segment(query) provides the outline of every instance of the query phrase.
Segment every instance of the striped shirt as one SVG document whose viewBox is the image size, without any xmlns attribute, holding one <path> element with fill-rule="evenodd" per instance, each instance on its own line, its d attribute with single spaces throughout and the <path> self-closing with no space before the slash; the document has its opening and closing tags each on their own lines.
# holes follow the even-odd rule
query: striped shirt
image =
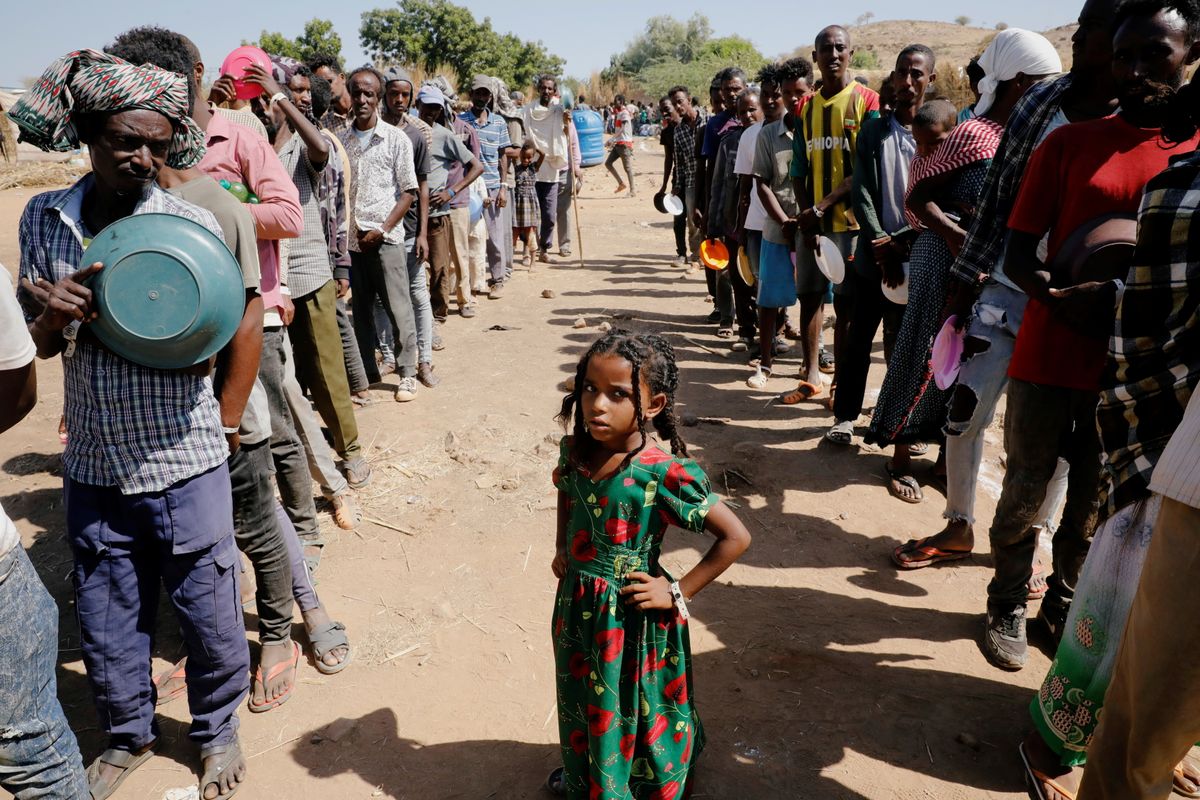
<svg viewBox="0 0 1200 800">
<path fill-rule="evenodd" d="M 878 116 L 879 98 L 876 92 L 852 80 L 849 85 L 833 97 L 825 98 L 818 92 L 807 99 L 801 107 L 799 114 L 801 124 L 793 146 L 791 177 L 803 180 L 807 195 L 797 200 L 801 209 L 814 205 L 836 190 L 852 173 L 858 133 L 867 117 Z M 827 210 L 821 220 L 824 232 L 843 232 L 858 228 L 847 216 L 851 201 L 848 195 L 846 200 Z"/>
<path fill-rule="evenodd" d="M 115 486 L 125 495 L 160 491 L 223 464 L 229 456 L 211 380 L 172 370 L 159 370 L 135 364 L 82 336 L 72 356 L 63 358 L 66 427 L 70 433 L 63 457 L 64 472 L 75 482 L 99 486 Z M 82 200 L 94 181 L 89 174 L 67 189 L 39 194 L 29 201 L 19 223 L 20 276 L 56 282 L 78 271 L 83 254 L 83 240 L 97 233 L 87 230 L 82 219 Z M 132 213 L 170 213 L 195 221 L 223 239 L 221 228 L 213 215 L 152 185 Z"/>
<path fill-rule="evenodd" d="M 1153 472 L 1150 489 L 1154 492 L 1194 508 L 1200 508 L 1200 458 L 1196 458 L 1200 451 L 1200 392 L 1193 392 L 1183 417 L 1162 454 Z"/>
<path fill-rule="evenodd" d="M 280 160 L 297 187 L 304 223 L 303 231 L 299 237 L 288 242 L 287 283 L 292 298 L 301 298 L 318 290 L 333 278 L 332 267 L 326 233 L 322 218 L 318 191 L 321 177 L 310 162 L 306 146 L 298 134 L 293 133 L 290 139 L 278 153 Z M 330 153 L 329 162 L 339 158 L 337 153 Z"/>
<path fill-rule="evenodd" d="M 485 122 L 480 122 L 472 108 L 459 115 L 459 119 L 469 124 L 476 130 L 480 148 L 480 159 L 484 169 L 483 178 L 489 193 L 500 188 L 500 161 L 502 150 L 513 146 L 507 122 L 498 114 L 489 111 Z"/>
</svg>

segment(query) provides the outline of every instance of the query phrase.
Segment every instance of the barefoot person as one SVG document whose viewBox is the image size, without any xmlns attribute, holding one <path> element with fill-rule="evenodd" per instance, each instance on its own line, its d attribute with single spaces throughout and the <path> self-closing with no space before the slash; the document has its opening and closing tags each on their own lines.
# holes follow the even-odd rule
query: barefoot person
<svg viewBox="0 0 1200 800">
<path fill-rule="evenodd" d="M 96 315 L 85 279 L 104 268 L 100 263 L 79 268 L 84 243 L 110 223 L 134 214 L 165 213 L 187 218 L 222 236 L 213 215 L 159 190 L 154 179 L 164 163 L 180 169 L 197 165 L 204 153 L 204 135 L 189 116 L 187 79 L 161 69 L 135 66 L 97 51 L 76 51 L 56 61 L 10 112 L 28 142 L 61 151 L 89 144 L 92 172 L 68 189 L 40 194 L 27 204 L 20 227 L 22 285 L 45 293 L 46 307 L 29 325 L 40 358 L 63 357 L 69 438 L 63 458 L 67 534 L 75 559 L 75 587 L 83 657 L 108 746 L 87 772 L 92 798 L 108 798 L 132 770 L 150 758 L 158 735 L 149 665 L 160 583 L 165 585 L 183 629 L 189 656 L 191 738 L 200 748 L 204 764 L 199 790 L 205 800 L 230 797 L 245 778 L 246 763 L 238 743 L 236 709 L 248 689 L 249 651 L 243 636 L 229 471 L 225 464 L 240 421 L 213 393 L 211 381 L 194 370 L 157 370 L 141 367 L 100 346 L 82 324 Z"/>
<path fill-rule="evenodd" d="M 624 95 L 618 94 L 614 99 L 614 132 L 608 143 L 610 151 L 605 163 L 605 167 L 617 182 L 616 194 L 627 191 L 630 197 L 635 196 L 632 161 L 633 153 L 633 124 L 630 110 L 626 107 Z M 622 163 L 627 181 L 616 171 L 614 164 L 619 159 Z"/>
<path fill-rule="evenodd" d="M 691 458 L 677 428 L 674 404 L 680 378 L 671 345 L 662 336 L 614 330 L 593 344 L 578 364 L 574 391 L 564 399 L 560 419 L 572 432 L 563 438 L 553 480 L 558 492 L 557 550 L 551 567 L 559 582 L 553 617 L 560 743 L 563 766 L 551 773 L 547 787 L 574 800 L 599 797 L 688 797 L 695 763 L 705 740 L 694 702 L 687 602 L 734 563 L 750 544 L 750 534 L 732 511 L 712 492 L 708 478 Z M 664 532 L 669 525 L 717 538 L 694 569 L 676 580 L 658 563 Z M 648 439 L 651 428 L 670 450 Z"/>
</svg>

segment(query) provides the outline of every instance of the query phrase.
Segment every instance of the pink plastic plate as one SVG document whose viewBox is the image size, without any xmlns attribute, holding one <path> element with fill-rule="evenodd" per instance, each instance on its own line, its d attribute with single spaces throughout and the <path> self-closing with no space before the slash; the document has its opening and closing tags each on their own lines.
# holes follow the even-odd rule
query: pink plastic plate
<svg viewBox="0 0 1200 800">
<path fill-rule="evenodd" d="M 237 99 L 250 99 L 258 96 L 262 91 L 261 87 L 256 84 L 248 83 L 243 80 L 247 67 L 251 64 L 257 64 L 270 73 L 272 68 L 269 56 L 258 47 L 250 45 L 244 45 L 232 51 L 222 63 L 220 70 L 222 75 L 230 75 L 234 80 Z"/>
<path fill-rule="evenodd" d="M 956 381 L 964 348 L 965 330 L 956 330 L 957 316 L 951 315 L 938 333 L 933 343 L 931 363 L 935 382 L 939 389 L 947 391 Z"/>
</svg>

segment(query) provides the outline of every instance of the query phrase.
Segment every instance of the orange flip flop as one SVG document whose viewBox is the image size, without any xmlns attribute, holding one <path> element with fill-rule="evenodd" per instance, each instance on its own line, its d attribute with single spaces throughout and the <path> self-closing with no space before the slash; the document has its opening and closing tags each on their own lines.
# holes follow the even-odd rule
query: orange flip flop
<svg viewBox="0 0 1200 800">
<path fill-rule="evenodd" d="M 777 396 L 778 402 L 787 405 L 791 405 L 816 398 L 822 395 L 824 390 L 821 386 L 805 381 L 800 381 L 799 385 L 795 389 Z"/>
<path fill-rule="evenodd" d="M 283 671 L 290 668 L 295 672 L 298 667 L 301 651 L 300 645 L 292 640 L 293 650 L 293 658 L 288 662 L 282 662 L 271 668 L 264 679 L 260 663 L 255 672 L 254 681 L 262 685 L 265 693 L 265 683 L 271 681 Z M 283 694 L 268 702 L 256 705 L 253 699 L 253 692 L 248 700 L 248 709 L 253 713 L 263 713 L 279 706 L 286 702 L 292 695 L 296 686 L 295 673 L 291 686 Z"/>
</svg>

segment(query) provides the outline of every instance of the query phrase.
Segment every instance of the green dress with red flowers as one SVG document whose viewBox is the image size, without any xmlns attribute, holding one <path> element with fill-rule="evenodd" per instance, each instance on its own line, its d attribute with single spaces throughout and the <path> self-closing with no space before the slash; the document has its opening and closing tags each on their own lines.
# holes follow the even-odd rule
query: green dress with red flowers
<svg viewBox="0 0 1200 800">
<path fill-rule="evenodd" d="M 664 532 L 671 525 L 702 533 L 707 512 L 718 500 L 703 472 L 692 460 L 676 458 L 651 444 L 633 458 L 629 466 L 598 482 L 568 462 L 569 439 L 563 438 L 553 483 L 569 500 L 570 513 L 567 531 L 568 571 L 559 584 L 553 618 L 559 725 L 567 796 L 573 800 L 670 800 L 683 797 L 692 765 L 705 743 L 700 721 L 693 706 L 688 625 L 675 609 L 642 611 L 625 606 L 618 592 L 630 571 L 665 575 L 658 562 Z"/>
</svg>

